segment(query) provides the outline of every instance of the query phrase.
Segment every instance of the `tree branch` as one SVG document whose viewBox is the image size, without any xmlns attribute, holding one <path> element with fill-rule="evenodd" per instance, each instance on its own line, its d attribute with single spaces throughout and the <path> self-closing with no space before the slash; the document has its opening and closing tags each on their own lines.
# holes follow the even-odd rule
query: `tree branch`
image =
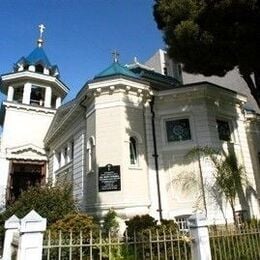
<svg viewBox="0 0 260 260">
<path fill-rule="evenodd" d="M 252 95 L 254 98 L 259 108 L 260 108 L 260 92 L 259 94 L 260 90 L 260 86 L 258 85 L 257 84 L 258 80 L 256 80 L 256 85 L 253 81 L 249 73 L 243 73 L 242 71 L 241 75 L 243 79 L 244 79 L 248 86 Z"/>
</svg>

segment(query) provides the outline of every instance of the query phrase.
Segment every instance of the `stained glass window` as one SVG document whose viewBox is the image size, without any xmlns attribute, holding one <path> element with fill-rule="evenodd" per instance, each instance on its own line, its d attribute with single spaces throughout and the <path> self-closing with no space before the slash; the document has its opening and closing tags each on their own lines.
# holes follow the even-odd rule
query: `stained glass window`
<svg viewBox="0 0 260 260">
<path fill-rule="evenodd" d="M 183 141 L 187 140 L 191 140 L 191 135 L 190 128 L 189 119 L 177 119 L 179 120 L 174 120 L 166 121 L 167 140 L 169 142 Z"/>
<path fill-rule="evenodd" d="M 226 141 L 230 141 L 231 139 L 231 133 L 228 121 L 220 120 L 216 120 L 217 124 L 218 133 L 220 141 L 221 140 Z"/>
</svg>

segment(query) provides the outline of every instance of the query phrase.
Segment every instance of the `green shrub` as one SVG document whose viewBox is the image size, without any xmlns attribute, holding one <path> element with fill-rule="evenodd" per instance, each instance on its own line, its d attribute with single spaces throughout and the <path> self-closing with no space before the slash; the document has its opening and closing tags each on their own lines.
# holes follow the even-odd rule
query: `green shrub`
<svg viewBox="0 0 260 260">
<path fill-rule="evenodd" d="M 88 215 L 84 213 L 71 213 L 73 214 L 69 214 L 63 218 L 50 225 L 48 229 L 50 230 L 52 234 L 56 234 L 60 231 L 64 234 L 70 233 L 71 232 L 75 235 L 79 235 L 81 230 L 82 234 L 89 234 L 91 229 L 95 234 L 99 228 L 99 226 L 96 222 L 93 217 Z"/>
<path fill-rule="evenodd" d="M 152 228 L 156 226 L 157 222 L 154 218 L 147 214 L 145 215 L 139 215 L 135 216 L 128 221 L 125 222 L 127 226 L 128 236 L 132 237 L 136 231 L 137 234 L 138 233 L 143 231 L 149 228 Z"/>
<path fill-rule="evenodd" d="M 33 209 L 44 218 L 47 218 L 48 224 L 53 223 L 62 218 L 68 214 L 76 211 L 76 204 L 72 194 L 72 185 L 68 184 L 65 184 L 52 187 L 48 185 L 43 187 L 37 186 L 30 187 L 27 191 L 23 192 L 19 198 L 3 212 L 4 219 L 8 218 L 14 214 L 20 218 L 24 217 L 25 215 Z"/>
<path fill-rule="evenodd" d="M 105 216 L 104 219 L 103 228 L 103 232 L 105 236 L 108 236 L 109 231 L 112 236 L 117 235 L 119 230 L 119 224 L 116 218 L 117 218 L 117 216 L 116 212 L 112 209 L 111 208 Z"/>
<path fill-rule="evenodd" d="M 38 186 L 31 187 L 26 191 L 24 191 L 18 199 L 13 204 L 8 206 L 6 210 L 0 214 L 0 232 L 2 232 L 0 236 L 4 236 L 4 222 L 14 214 L 21 219 L 23 217 L 33 209 L 44 218 L 47 218 L 48 224 L 49 225 L 55 222 L 60 219 L 64 218 L 67 214 L 71 213 L 76 212 L 76 204 L 72 194 L 72 185 L 68 184 L 64 184 L 53 187 L 47 185 L 42 187 Z"/>
<path fill-rule="evenodd" d="M 157 227 L 163 230 L 164 229 L 172 232 L 175 233 L 179 231 L 179 227 L 175 220 L 162 220 L 161 223 L 162 224 Z"/>
<path fill-rule="evenodd" d="M 72 259 L 80 259 L 81 256 L 90 256 L 90 247 L 86 246 L 82 247 L 84 248 L 76 247 L 70 248 L 71 244 L 77 245 L 82 244 L 86 245 L 90 244 L 90 240 L 95 241 L 99 238 L 99 227 L 94 218 L 86 214 L 82 213 L 72 213 L 50 225 L 45 235 L 44 244 L 48 243 L 49 240 L 54 246 L 50 251 L 50 259 L 59 259 L 59 252 L 58 245 L 61 244 L 65 247 L 60 248 L 61 252 L 62 259 L 69 259 L 71 254 Z M 94 259 L 97 259 L 99 251 L 97 248 L 93 247 L 92 252 Z M 46 257 L 46 250 L 44 253 Z"/>
<path fill-rule="evenodd" d="M 135 246 L 131 245 L 128 248 L 128 254 L 129 258 L 125 259 L 131 259 L 130 257 L 133 256 L 135 257 L 132 259 L 143 259 L 143 256 L 147 254 L 149 256 L 152 251 L 152 255 L 156 256 L 156 252 L 158 252 L 158 245 L 160 248 L 161 252 L 165 252 L 170 260 L 172 252 L 167 246 L 166 252 L 163 244 L 163 243 L 157 245 L 156 243 L 148 243 L 152 240 L 157 240 L 158 238 L 162 238 L 172 240 L 175 236 L 178 237 L 177 234 L 179 230 L 178 226 L 174 220 L 162 220 L 160 225 L 157 225 L 157 221 L 152 217 L 148 215 L 144 215 L 140 216 L 137 215 L 128 221 L 126 223 L 128 230 L 128 236 L 129 241 L 136 241 L 138 242 Z M 180 241 L 177 239 L 172 242 L 175 246 L 176 250 L 174 248 L 174 253 L 177 257 L 178 254 L 175 252 L 180 247 L 184 252 L 185 241 Z M 157 259 L 156 257 L 153 258 Z"/>
</svg>

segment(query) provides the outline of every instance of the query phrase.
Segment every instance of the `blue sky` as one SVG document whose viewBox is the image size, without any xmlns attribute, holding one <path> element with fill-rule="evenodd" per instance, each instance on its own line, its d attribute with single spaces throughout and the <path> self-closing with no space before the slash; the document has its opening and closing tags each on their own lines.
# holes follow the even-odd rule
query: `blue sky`
<svg viewBox="0 0 260 260">
<path fill-rule="evenodd" d="M 61 73 L 61 78 L 71 89 L 68 99 L 72 98 L 88 79 L 90 79 L 112 63 L 112 57 L 111 53 L 115 49 L 120 52 L 120 63 L 124 64 L 132 61 L 135 55 L 140 62 L 147 60 L 157 49 L 164 46 L 161 33 L 157 28 L 152 15 L 153 0 L 47 0 L 43 1 L 37 0 L 1 0 L 0 21 L 0 33 L 1 37 L 0 46 L 0 74 L 11 72 L 13 63 L 17 61 L 21 56 L 27 56 L 36 46 L 36 41 L 39 35 L 38 28 L 38 24 L 43 23 L 46 27 L 44 34 L 45 43 L 44 48 L 51 62 L 58 65 Z"/>
</svg>

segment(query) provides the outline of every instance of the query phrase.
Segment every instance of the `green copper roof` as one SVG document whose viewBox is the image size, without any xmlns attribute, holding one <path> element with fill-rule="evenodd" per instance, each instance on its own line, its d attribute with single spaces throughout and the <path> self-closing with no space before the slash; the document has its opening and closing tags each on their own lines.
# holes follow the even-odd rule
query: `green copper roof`
<svg viewBox="0 0 260 260">
<path fill-rule="evenodd" d="M 94 79 L 98 79 L 106 77 L 117 76 L 124 76 L 128 77 L 135 78 L 139 79 L 139 76 L 132 72 L 127 68 L 123 66 L 117 62 L 114 62 L 114 63 L 100 73 L 95 76 Z"/>
</svg>

